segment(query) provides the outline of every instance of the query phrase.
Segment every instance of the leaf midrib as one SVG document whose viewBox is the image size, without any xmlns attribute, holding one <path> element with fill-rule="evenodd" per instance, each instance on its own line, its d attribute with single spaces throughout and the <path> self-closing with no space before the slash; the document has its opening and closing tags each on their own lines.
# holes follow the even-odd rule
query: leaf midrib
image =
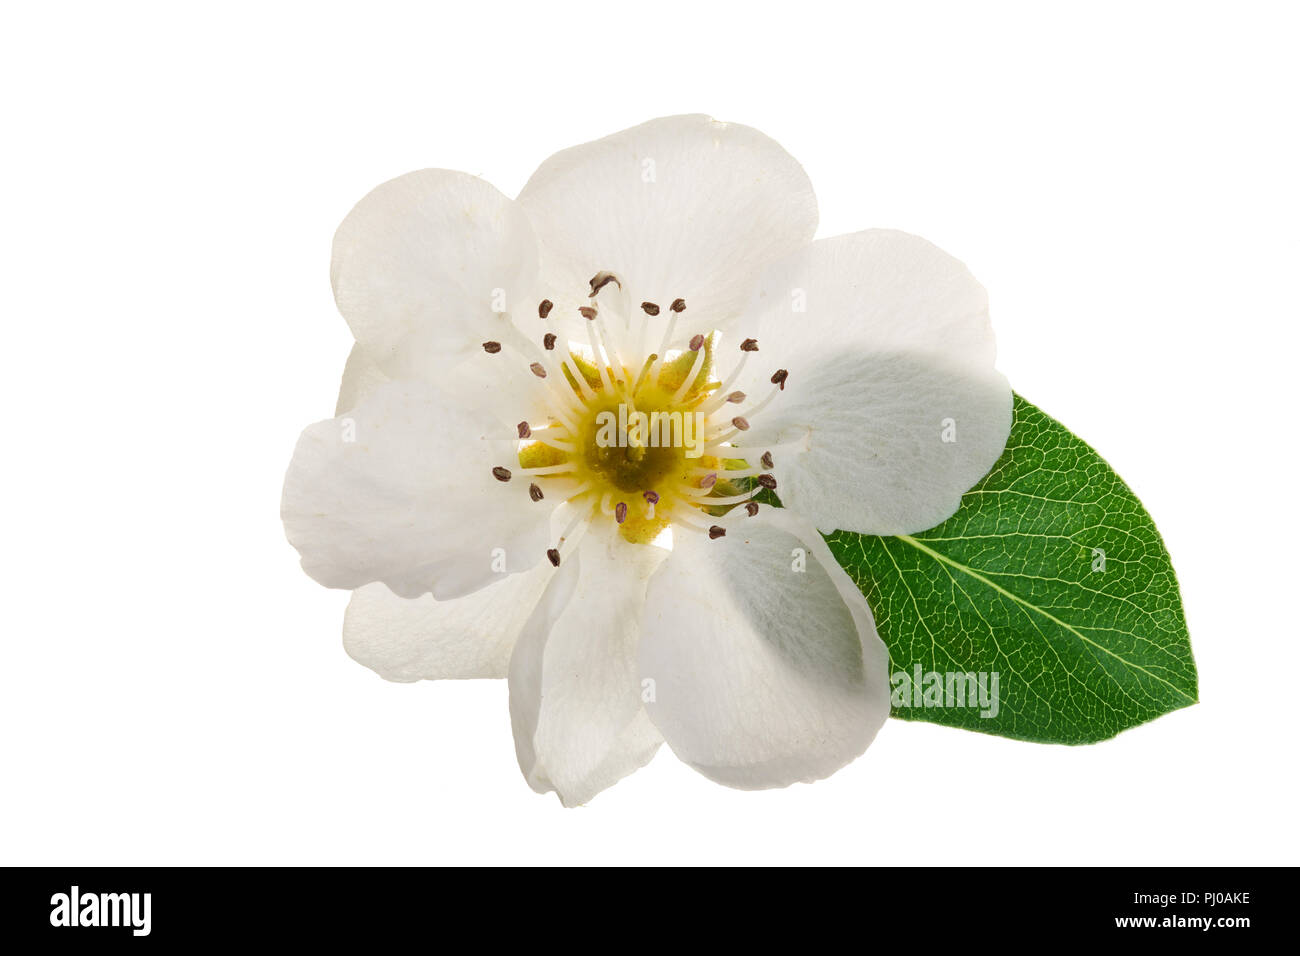
<svg viewBox="0 0 1300 956">
<path fill-rule="evenodd" d="M 927 546 L 917 539 L 907 535 L 897 535 L 896 539 L 907 543 L 936 560 L 952 567 L 980 582 L 1025 608 L 1036 612 L 1070 633 L 1086 644 L 1099 650 L 1115 659 L 1127 667 L 1140 672 L 1168 687 L 1192 703 L 1197 699 L 1166 679 L 1126 659 L 1088 637 L 1071 625 L 1042 608 L 1022 598 L 975 570 Z"/>
</svg>

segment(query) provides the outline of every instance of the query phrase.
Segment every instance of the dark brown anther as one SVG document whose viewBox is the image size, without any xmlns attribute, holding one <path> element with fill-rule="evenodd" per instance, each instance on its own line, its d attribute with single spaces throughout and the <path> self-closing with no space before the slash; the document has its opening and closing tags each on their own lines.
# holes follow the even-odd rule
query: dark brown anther
<svg viewBox="0 0 1300 956">
<path fill-rule="evenodd" d="M 771 382 L 776 385 L 782 390 L 784 390 L 785 383 L 788 378 L 788 370 L 784 369 L 780 369 L 772 375 Z"/>
<path fill-rule="evenodd" d="M 627 505 L 623 501 L 616 504 L 614 511 L 617 523 L 621 524 L 625 521 L 627 514 Z"/>
<path fill-rule="evenodd" d="M 754 352 L 759 350 L 757 340 L 753 338 L 746 338 L 740 345 L 740 350 L 747 352 Z"/>
<path fill-rule="evenodd" d="M 774 462 L 773 457 L 770 451 L 766 451 L 761 457 L 760 460 L 761 466 L 767 469 L 772 469 L 774 466 Z"/>
<path fill-rule="evenodd" d="M 685 299 L 677 298 L 671 303 L 670 308 L 673 312 L 678 313 L 685 311 L 686 307 Z"/>
<path fill-rule="evenodd" d="M 736 416 L 731 421 L 734 427 L 742 431 L 748 430 L 750 426 L 747 420 L 742 416 Z"/>
<path fill-rule="evenodd" d="M 535 483 L 531 483 L 529 487 L 529 493 L 531 500 L 535 502 L 543 500 L 544 496 L 542 489 Z"/>
<path fill-rule="evenodd" d="M 595 319 L 598 313 L 595 308 L 588 306 L 583 306 L 578 310 L 583 317 L 590 321 Z"/>
<path fill-rule="evenodd" d="M 651 504 L 659 503 L 660 497 L 654 490 L 648 490 L 643 492 L 644 499 Z"/>
<path fill-rule="evenodd" d="M 716 539 L 726 535 L 726 530 L 720 526 L 714 525 L 710 527 L 708 532 L 710 539 Z"/>
<path fill-rule="evenodd" d="M 660 307 L 656 304 L 648 301 L 641 303 L 641 308 L 650 316 L 657 316 L 660 312 Z"/>
<path fill-rule="evenodd" d="M 495 354 L 500 352 L 502 348 L 501 343 L 494 341 L 483 342 L 482 345 L 483 349 L 489 354 Z"/>
<path fill-rule="evenodd" d="M 699 351 L 702 347 L 704 343 L 704 336 L 701 334 L 697 334 L 692 337 L 689 343 L 689 349 L 692 351 Z"/>
<path fill-rule="evenodd" d="M 543 345 L 546 350 L 552 350 L 554 349 L 557 337 L 554 333 L 547 333 L 543 339 Z"/>
<path fill-rule="evenodd" d="M 621 282 L 616 275 L 611 272 L 601 271 L 596 274 L 589 282 L 591 289 L 589 297 L 594 298 L 604 286 L 611 282 L 617 283 L 621 291 Z"/>
<path fill-rule="evenodd" d="M 497 466 L 492 469 L 492 475 L 498 480 L 502 482 L 506 482 L 510 481 L 512 476 L 510 470 L 504 467 Z"/>
<path fill-rule="evenodd" d="M 745 393 L 742 391 L 734 391 L 729 394 L 726 400 L 728 402 L 737 404 L 744 401 L 746 397 Z"/>
<path fill-rule="evenodd" d="M 529 367 L 533 374 L 540 378 L 545 378 L 547 374 L 545 367 L 540 364 L 542 363 L 534 362 Z"/>
<path fill-rule="evenodd" d="M 539 318 L 546 319 L 554 306 L 554 303 L 548 299 L 544 299 L 539 303 L 538 310 Z"/>
<path fill-rule="evenodd" d="M 759 505 L 755 502 L 751 501 L 746 504 L 745 508 L 747 515 L 751 517 L 757 515 L 759 510 Z"/>
<path fill-rule="evenodd" d="M 560 564 L 560 554 L 558 549 L 552 548 L 547 550 L 546 555 L 551 564 L 557 568 Z"/>
<path fill-rule="evenodd" d="M 701 478 L 699 483 L 699 487 L 704 488 L 708 488 L 712 487 L 716 484 L 718 477 L 716 473 L 710 473 Z"/>
<path fill-rule="evenodd" d="M 762 474 L 757 477 L 758 484 L 764 488 L 770 490 L 774 490 L 777 486 L 776 478 L 769 474 Z"/>
<path fill-rule="evenodd" d="M 518 437 L 521 439 L 527 439 L 531 437 L 531 428 L 528 422 L 525 421 L 518 423 L 517 428 Z"/>
</svg>

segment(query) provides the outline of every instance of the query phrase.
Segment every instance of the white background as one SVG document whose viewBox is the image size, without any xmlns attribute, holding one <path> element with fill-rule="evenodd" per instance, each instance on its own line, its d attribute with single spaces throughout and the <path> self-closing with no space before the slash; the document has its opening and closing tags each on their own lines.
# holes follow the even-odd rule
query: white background
<svg viewBox="0 0 1300 956">
<path fill-rule="evenodd" d="M 355 5 L 9 6 L 0 25 L 0 277 L 4 512 L 0 687 L 0 862 L 39 864 L 577 862 L 658 863 L 1296 863 L 1296 544 L 1298 187 L 1297 20 L 1287 7 L 1244 4 L 921 5 L 656 3 Z M 712 785 L 662 750 L 652 764 L 576 811 L 529 791 L 516 767 L 503 682 L 388 684 L 346 657 L 338 634 L 347 593 L 323 590 L 302 574 L 277 518 L 282 476 L 299 429 L 330 414 L 350 337 L 330 298 L 327 273 L 331 233 L 352 204 L 377 183 L 433 165 L 479 173 L 512 196 L 549 153 L 663 114 L 699 111 L 762 128 L 804 163 L 818 191 L 823 236 L 880 225 L 922 234 L 965 261 L 990 290 L 1003 370 L 1018 390 L 1097 447 L 1140 496 L 1161 528 L 1181 579 L 1203 702 L 1089 748 L 1041 746 L 892 720 L 863 758 L 821 784 L 748 794 Z"/>
</svg>

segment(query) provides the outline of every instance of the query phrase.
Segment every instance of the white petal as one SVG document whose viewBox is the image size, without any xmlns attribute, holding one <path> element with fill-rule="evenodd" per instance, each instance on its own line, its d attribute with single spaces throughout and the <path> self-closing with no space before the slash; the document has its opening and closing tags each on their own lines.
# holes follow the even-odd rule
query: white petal
<svg viewBox="0 0 1300 956">
<path fill-rule="evenodd" d="M 724 327 L 743 307 L 762 266 L 810 241 L 817 224 L 816 202 L 810 182 L 800 165 L 774 141 L 753 129 L 700 116 L 675 116 L 656 120 L 556 154 L 542 164 L 521 192 L 517 201 L 528 212 L 542 246 L 542 261 L 549 285 L 585 292 L 592 275 L 606 269 L 622 278 L 634 308 L 645 300 L 661 305 L 660 318 L 651 321 L 654 338 L 669 315 L 668 304 L 683 297 L 689 306 L 681 329 L 686 333 Z"/>
<path fill-rule="evenodd" d="M 344 618 L 344 646 L 350 656 L 388 680 L 406 682 L 427 679 L 505 678 L 518 633 L 534 609 L 551 575 L 551 566 L 544 561 L 534 569 L 518 574 L 506 575 L 471 594 L 441 602 L 428 595 L 412 599 L 398 598 L 383 584 L 373 583 L 354 590 Z"/>
<path fill-rule="evenodd" d="M 536 307 L 537 246 L 526 215 L 509 199 L 483 180 L 458 172 L 433 169 L 410 173 L 381 185 L 364 197 L 342 222 L 334 238 L 331 276 L 336 302 L 358 342 L 369 349 L 372 359 L 392 378 L 429 379 L 450 360 L 481 347 L 483 340 L 500 340 L 503 312 L 523 314 Z"/>
<path fill-rule="evenodd" d="M 566 558 L 520 635 L 510 665 L 510 707 L 519 763 L 529 784 L 540 793 L 554 789 L 566 806 L 580 805 L 650 760 L 662 739 L 645 714 L 636 664 L 636 649 L 647 580 L 665 553 L 654 546 L 627 544 L 604 523 L 592 528 L 576 553 Z"/>
<path fill-rule="evenodd" d="M 390 377 L 382 370 L 366 348 L 358 343 L 354 343 L 346 362 L 340 385 L 340 389 L 336 404 L 335 415 L 341 416 L 367 397 L 375 388 L 390 381 Z"/>
<path fill-rule="evenodd" d="M 962 264 L 924 240 L 899 232 L 875 230 L 820 241 L 772 267 L 763 277 L 756 300 L 753 331 L 760 348 L 746 368 L 769 376 L 778 366 L 790 372 L 785 389 L 753 421 L 744 442 L 758 452 L 758 445 L 787 442 L 808 448 L 803 454 L 774 454 L 779 495 L 785 505 L 812 519 L 816 527 L 885 535 L 912 533 L 935 526 L 956 512 L 962 495 L 985 475 L 1002 453 L 1010 430 L 1012 398 L 1008 382 L 994 367 L 995 351 L 985 291 Z M 756 375 L 744 388 L 752 396 L 766 396 L 773 386 Z"/>
<path fill-rule="evenodd" d="M 510 573 L 528 569 L 544 556 L 548 532 L 549 502 L 531 502 L 525 480 L 497 481 L 491 473 L 494 465 L 517 469 L 512 443 L 484 439 L 511 434 L 513 429 L 465 406 L 434 386 L 395 381 L 378 387 L 346 415 L 309 426 L 301 435 L 286 476 L 281 511 L 289 541 L 300 551 L 305 571 L 325 586 L 353 589 L 378 580 L 404 598 L 431 592 L 438 600 L 459 596 L 489 584 L 502 566 Z"/>
<path fill-rule="evenodd" d="M 867 604 L 813 529 L 787 514 L 765 509 L 758 517 L 729 521 L 727 537 L 709 540 L 702 535 L 676 535 L 673 552 L 650 581 L 640 653 L 640 674 L 654 681 L 654 698 L 646 710 L 677 756 L 713 780 L 744 789 L 778 787 L 828 776 L 863 752 L 889 714 L 888 654 L 878 637 Z M 805 570 L 795 570 L 801 551 Z"/>
</svg>

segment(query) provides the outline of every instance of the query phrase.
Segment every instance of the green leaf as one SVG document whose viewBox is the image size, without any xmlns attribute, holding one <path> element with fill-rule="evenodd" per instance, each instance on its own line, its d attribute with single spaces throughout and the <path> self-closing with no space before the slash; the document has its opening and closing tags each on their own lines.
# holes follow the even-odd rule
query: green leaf
<svg viewBox="0 0 1300 956">
<path fill-rule="evenodd" d="M 894 717 L 917 719 L 1025 740 L 1077 744 L 1099 740 L 1197 701 L 1197 677 L 1175 574 L 1155 524 L 1132 492 L 1092 448 L 1017 394 L 1008 446 L 990 474 L 965 496 L 957 514 L 934 529 L 913 536 L 879 537 L 838 532 L 826 536 L 830 549 L 867 598 L 890 654 L 895 688 Z M 927 672 L 975 674 L 999 675 L 997 716 L 980 717 L 993 708 L 924 705 L 926 696 L 912 690 L 919 664 L 922 689 L 935 686 Z"/>
</svg>

